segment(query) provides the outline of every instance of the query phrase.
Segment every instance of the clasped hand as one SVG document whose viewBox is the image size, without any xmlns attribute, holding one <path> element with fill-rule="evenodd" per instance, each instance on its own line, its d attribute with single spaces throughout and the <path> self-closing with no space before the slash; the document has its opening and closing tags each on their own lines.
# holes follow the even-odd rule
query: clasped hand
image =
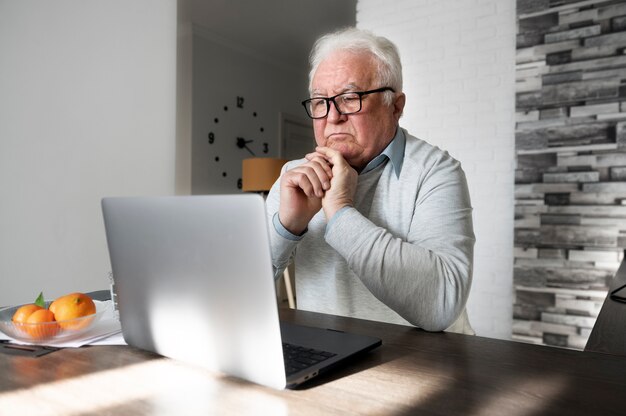
<svg viewBox="0 0 626 416">
<path fill-rule="evenodd" d="M 346 206 L 352 206 L 357 183 L 358 174 L 347 162 L 338 151 L 325 147 L 317 147 L 315 152 L 306 155 L 307 162 L 287 171 L 282 175 L 280 185 L 280 198 L 279 217 L 283 226 L 292 233 L 296 235 L 302 234 L 315 214 L 322 208 L 328 221 L 340 209 Z"/>
</svg>

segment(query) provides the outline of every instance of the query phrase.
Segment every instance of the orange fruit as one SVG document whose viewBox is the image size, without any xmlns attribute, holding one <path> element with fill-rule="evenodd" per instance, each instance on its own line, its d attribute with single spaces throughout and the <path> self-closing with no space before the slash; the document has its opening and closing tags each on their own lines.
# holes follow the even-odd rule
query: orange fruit
<svg viewBox="0 0 626 416">
<path fill-rule="evenodd" d="M 24 326 L 23 327 L 30 335 L 32 337 L 37 339 L 53 337 L 59 331 L 59 327 L 55 321 L 55 316 L 50 310 L 41 308 L 36 310 L 27 318 Z"/>
<path fill-rule="evenodd" d="M 39 306 L 34 304 L 27 304 L 18 308 L 11 319 L 15 323 L 25 323 L 27 319 L 31 314 L 37 310 L 44 309 Z"/>
<path fill-rule="evenodd" d="M 91 319 L 86 319 L 76 320 L 80 318 L 95 314 L 96 310 L 95 304 L 89 296 L 82 293 L 72 293 L 67 295 L 59 297 L 49 306 L 49 310 L 53 313 L 60 326 L 65 329 L 70 329 L 77 330 L 86 327 L 91 323 Z"/>
<path fill-rule="evenodd" d="M 38 310 L 43 309 L 39 306 L 34 304 L 27 304 L 23 305 L 17 309 L 12 318 L 12 320 L 15 324 L 15 327 L 25 332 L 26 332 L 26 325 L 24 325 L 31 314 Z"/>
</svg>

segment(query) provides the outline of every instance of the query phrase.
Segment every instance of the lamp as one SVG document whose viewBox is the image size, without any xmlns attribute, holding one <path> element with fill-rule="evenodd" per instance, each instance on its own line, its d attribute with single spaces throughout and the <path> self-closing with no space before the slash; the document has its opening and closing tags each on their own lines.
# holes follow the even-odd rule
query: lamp
<svg viewBox="0 0 626 416">
<path fill-rule="evenodd" d="M 284 159 L 274 158 L 249 158 L 242 161 L 242 190 L 245 192 L 268 192 L 280 175 L 281 168 L 288 161 Z"/>
</svg>

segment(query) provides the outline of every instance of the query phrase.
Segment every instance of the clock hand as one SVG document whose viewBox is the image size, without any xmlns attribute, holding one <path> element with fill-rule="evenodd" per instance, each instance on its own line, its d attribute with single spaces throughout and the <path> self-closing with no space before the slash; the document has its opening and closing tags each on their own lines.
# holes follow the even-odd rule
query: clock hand
<svg viewBox="0 0 626 416">
<path fill-rule="evenodd" d="M 252 155 L 253 156 L 257 157 L 256 156 L 255 153 L 246 145 L 245 147 Z"/>
<path fill-rule="evenodd" d="M 248 150 L 253 156 L 256 156 L 254 152 L 247 146 L 247 143 L 250 143 L 254 141 L 252 140 L 246 140 L 245 138 L 241 137 L 237 137 L 237 141 L 236 144 L 239 148 Z"/>
</svg>

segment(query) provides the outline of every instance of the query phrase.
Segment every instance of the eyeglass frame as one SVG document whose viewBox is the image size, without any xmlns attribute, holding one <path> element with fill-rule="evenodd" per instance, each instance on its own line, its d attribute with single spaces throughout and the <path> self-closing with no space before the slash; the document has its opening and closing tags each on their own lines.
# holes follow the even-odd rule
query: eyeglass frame
<svg viewBox="0 0 626 416">
<path fill-rule="evenodd" d="M 381 88 L 365 91 L 350 91 L 341 93 L 331 97 L 313 97 L 302 101 L 301 103 L 305 109 L 308 116 L 312 119 L 322 119 L 327 117 L 330 111 L 330 102 L 333 103 L 338 113 L 342 115 L 348 115 L 357 113 L 362 110 L 362 100 L 363 96 L 375 93 L 383 92 L 388 91 L 395 93 L 394 89 L 390 87 L 381 87 Z M 335 100 L 336 98 L 348 94 L 356 94 L 359 98 L 359 106 L 358 110 L 349 112 L 343 112 L 339 109 L 336 101 Z M 316 117 L 312 116 L 309 111 L 308 104 L 314 100 L 321 100 L 319 99 L 326 101 L 326 112 L 324 116 Z"/>
</svg>

